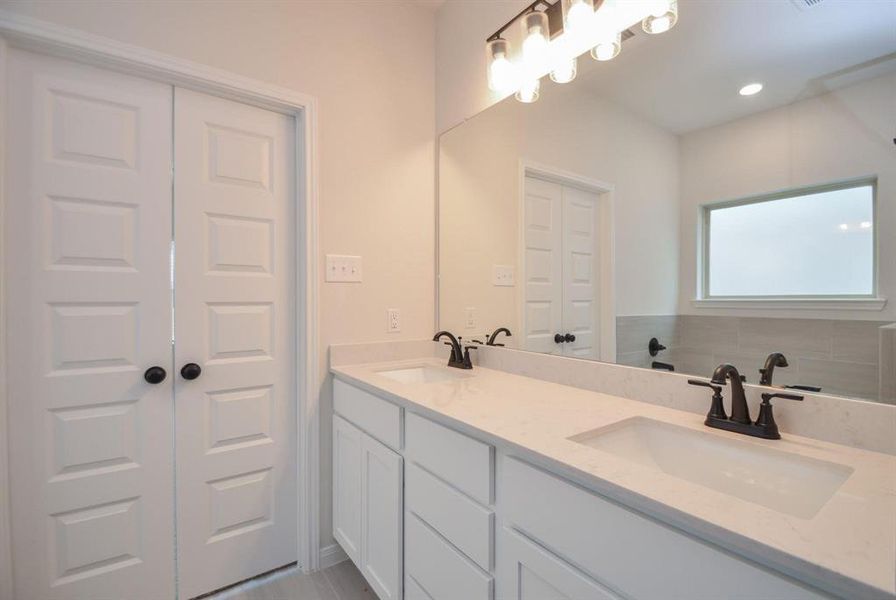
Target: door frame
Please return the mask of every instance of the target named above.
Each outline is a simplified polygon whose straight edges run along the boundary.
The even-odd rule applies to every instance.
[[[519,261],[518,270],[520,277],[525,277],[525,206],[526,178],[531,177],[598,194],[598,212],[600,220],[599,300],[600,304],[597,318],[600,325],[599,360],[603,362],[616,362],[615,259],[615,234],[614,219],[615,185],[527,159],[519,159],[518,177],[518,240],[517,244]],[[525,331],[525,285],[522,281],[517,287],[517,330],[521,332]]]
[[[317,156],[318,142],[318,109],[315,97],[166,54],[38,20],[20,16],[0,8],[0,108],[6,105],[6,65],[10,47],[33,51],[212,95],[288,115],[294,119],[296,152],[295,175],[295,231],[304,233],[304,243],[296,244],[296,386],[295,390],[297,441],[298,564],[305,572],[318,569],[320,557],[319,504],[319,395],[320,385],[318,341],[318,197],[319,165]],[[0,445],[0,597],[12,597],[12,551],[7,443]],[[5,110],[0,113],[0,325],[6,320],[3,226],[5,211],[5,169],[6,135]],[[0,327],[0,439],[8,439],[5,327]]]

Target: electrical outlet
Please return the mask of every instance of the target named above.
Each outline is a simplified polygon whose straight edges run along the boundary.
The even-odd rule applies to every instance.
[[[362,282],[361,256],[332,255],[328,254],[326,257],[326,282]]]
[[[399,309],[389,308],[391,309],[387,309],[387,333],[393,333],[400,332],[401,328],[400,319],[400,313]]]
[[[473,307],[467,307],[465,310],[465,329],[474,329],[477,327],[476,318],[476,309]]]
[[[493,265],[493,286],[512,287],[515,285],[514,278],[514,267],[505,265]]]

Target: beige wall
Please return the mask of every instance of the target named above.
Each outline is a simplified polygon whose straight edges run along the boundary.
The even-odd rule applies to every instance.
[[[447,0],[438,10],[436,21],[436,130],[441,133],[471,117],[500,100],[502,96],[488,89],[486,74],[485,39],[529,4],[532,0]]]
[[[519,223],[519,161],[523,159],[613,185],[617,315],[659,315],[676,313],[678,260],[678,141],[677,137],[594,95],[574,87],[550,87],[535,104],[523,104],[509,98],[440,137],[439,239],[440,327],[473,335],[502,325],[513,328],[517,322],[518,296],[523,277],[518,265]],[[515,265],[516,287],[492,286],[492,265]],[[465,329],[464,309],[476,307],[478,326],[472,330]]]
[[[877,198],[879,250],[879,293],[890,300],[883,311],[736,311],[737,316],[765,316],[834,319],[893,320],[896,316],[896,264],[892,259],[896,254],[896,161],[893,141],[896,118],[896,74],[889,74],[809,99],[681,136],[682,261],[679,309],[682,314],[718,315],[727,311],[692,307],[691,302],[696,290],[697,220],[699,204],[870,175],[878,176]]]
[[[321,274],[325,253],[358,254],[363,256],[364,284],[320,284],[320,343],[321,375],[326,374],[328,345],[340,342],[425,337],[433,333],[434,161],[434,11],[408,2],[377,3],[361,1],[253,2],[249,1],[108,2],[80,1],[0,2],[4,9],[159,51],[316,96],[319,100],[320,228]],[[321,546],[332,544],[330,508],[330,449],[331,385],[326,380],[321,397]],[[402,333],[386,335],[386,308],[401,309]]]

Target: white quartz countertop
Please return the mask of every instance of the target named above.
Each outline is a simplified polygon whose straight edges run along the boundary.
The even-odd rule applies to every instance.
[[[335,376],[523,457],[539,462],[603,495],[766,566],[820,588],[848,598],[896,598],[896,457],[783,433],[783,440],[765,440],[705,427],[701,415],[484,368],[451,372],[463,374],[460,379],[433,383],[400,383],[377,373],[382,370],[425,365],[444,367],[444,361],[428,358],[392,362],[331,367]],[[645,417],[714,435],[850,467],[854,471],[813,518],[798,518],[672,476],[567,439],[633,417]],[[707,410],[711,393],[707,389]]]

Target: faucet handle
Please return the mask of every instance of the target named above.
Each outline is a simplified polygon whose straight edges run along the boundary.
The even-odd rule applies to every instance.
[[[804,400],[804,396],[800,395],[777,392],[775,393],[762,393],[761,396],[764,403],[768,403],[772,398],[779,398],[800,401]]]
[[[450,342],[443,342],[444,345],[451,347],[450,363],[452,361],[459,361],[460,357],[456,355],[454,344]]]
[[[722,386],[711,383],[713,382],[699,380],[695,379],[688,379],[687,383],[691,385],[707,387],[710,388],[717,394],[721,393]]]
[[[780,398],[799,401],[803,400],[803,396],[792,394],[778,392],[774,393],[761,393],[762,401],[760,405],[759,415],[755,425],[763,430],[764,436],[768,439],[780,439],[780,434],[773,415],[773,408],[770,402],[771,398]]]
[[[689,379],[687,384],[698,386],[707,387],[712,389],[713,393],[710,410],[707,416],[707,423],[711,420],[727,420],[728,416],[724,409],[722,392],[722,386],[715,384],[711,382],[694,379]]]
[[[468,369],[473,369],[472,361],[470,355],[470,350],[477,350],[479,346],[472,345],[474,346],[464,346],[463,364],[463,368]]]

